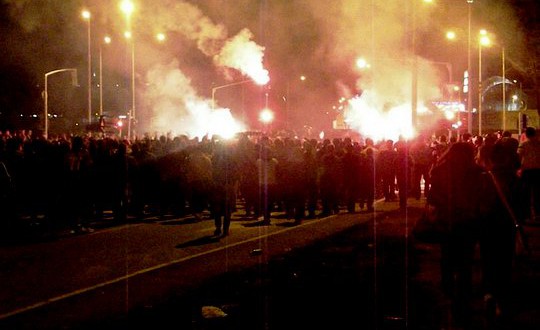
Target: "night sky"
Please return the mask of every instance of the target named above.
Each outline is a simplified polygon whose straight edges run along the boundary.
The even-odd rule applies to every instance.
[[[446,67],[435,63],[451,63],[453,80],[459,82],[467,65],[468,3],[464,0],[434,0],[431,4],[410,0],[374,1],[343,0],[337,1],[297,0],[203,0],[199,1],[137,0],[131,21],[134,37],[138,118],[145,130],[182,132],[184,125],[193,125],[193,121],[173,123],[177,117],[194,117],[197,110],[188,109],[193,100],[211,104],[212,88],[247,79],[244,73],[219,62],[218,55],[228,41],[245,32],[252,46],[260,47],[262,64],[269,74],[270,82],[264,86],[248,83],[219,90],[216,94],[217,107],[231,109],[232,116],[245,123],[248,129],[257,129],[257,112],[267,105],[276,112],[276,127],[329,129],[336,113],[332,108],[341,97],[349,98],[372,86],[385,86],[390,94],[397,83],[409,70],[406,59],[410,58],[414,38],[416,53],[429,68],[421,72],[420,80],[427,86],[437,86],[449,79]],[[1,47],[0,52],[0,129],[36,124],[42,114],[44,73],[61,68],[78,68],[79,87],[70,87],[69,76],[51,77],[49,98],[52,112],[63,116],[66,127],[84,121],[87,107],[87,23],[80,16],[84,8],[91,11],[91,45],[93,84],[92,112],[99,110],[99,49],[102,49],[103,99],[105,114],[113,116],[124,113],[131,107],[131,50],[122,35],[127,28],[126,21],[119,8],[119,1],[31,0],[2,0],[0,10]],[[500,74],[500,47],[504,45],[507,55],[507,77],[521,81],[525,89],[535,89],[534,66],[540,53],[539,3],[533,0],[476,0],[471,6],[471,30],[475,33],[481,28],[487,29],[497,44],[484,51],[484,73],[486,77]],[[373,72],[359,71],[354,62],[361,56],[376,60],[393,59],[388,65],[373,65]],[[478,50],[474,43],[471,52],[471,75],[477,74]],[[448,29],[454,29],[459,37],[452,44],[443,36]],[[165,33],[167,39],[159,44],[154,37],[157,32]],[[114,40],[109,46],[100,43],[105,34]],[[21,113],[24,119],[36,113],[38,118],[21,121]]]

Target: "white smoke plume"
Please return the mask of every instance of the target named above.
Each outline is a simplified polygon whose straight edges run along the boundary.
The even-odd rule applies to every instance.
[[[235,69],[252,79],[259,84],[266,84],[269,79],[268,71],[263,66],[264,48],[253,41],[253,35],[246,27],[234,36],[229,38],[227,30],[223,25],[214,23],[209,17],[205,16],[199,8],[192,4],[182,1],[166,1],[166,6],[161,2],[149,8],[150,12],[146,18],[148,23],[153,29],[157,28],[162,31],[179,33],[187,38],[196,42],[198,49],[204,54],[214,59],[214,63],[219,67],[223,67]]]
[[[252,41],[253,35],[248,29],[243,29],[235,36],[227,41],[221,50],[219,54],[214,57],[215,63],[219,65],[236,69],[253,79],[256,83],[261,85],[265,84],[270,80],[268,71],[264,67],[262,61],[264,54],[264,47],[261,46]]]
[[[190,137],[198,137],[218,135],[224,137],[230,137],[245,128],[235,120],[228,109],[219,108],[213,110],[211,102],[198,96],[191,84],[191,80],[178,69],[178,61],[174,60],[168,65],[157,65],[148,72],[146,77],[148,84],[144,97],[146,103],[151,110],[151,115],[141,125],[146,126],[146,131],[169,132],[175,135],[186,135]]]

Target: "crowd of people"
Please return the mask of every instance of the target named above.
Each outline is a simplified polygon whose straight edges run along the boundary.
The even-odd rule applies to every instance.
[[[405,141],[387,141],[382,145],[377,145],[369,138],[364,143],[348,138],[324,139],[326,140],[282,138],[243,134],[231,141],[215,138],[191,139],[185,136],[149,136],[131,141],[110,137],[85,135],[81,136],[51,136],[46,140],[25,130],[14,132],[0,132],[1,210],[5,225],[16,225],[23,219],[46,224],[52,228],[70,228],[81,231],[89,230],[89,223],[103,218],[105,212],[112,212],[115,221],[125,221],[129,217],[143,217],[149,214],[163,216],[170,214],[180,216],[191,214],[198,220],[206,209],[216,218],[221,214],[224,225],[216,225],[216,234],[226,234],[232,211],[236,210],[237,201],[244,201],[246,216],[259,217],[266,223],[270,223],[270,213],[277,209],[285,211],[288,217],[298,223],[304,219],[334,214],[344,207],[349,213],[363,210],[372,211],[375,198],[384,195],[387,201],[394,201],[396,189],[400,192],[400,207],[405,207],[410,173],[414,173],[414,194],[419,199],[421,174],[427,180],[426,167],[430,161],[430,146],[423,141],[407,152]]]
[[[508,304],[516,221],[535,221],[539,210],[540,164],[540,140],[536,135],[536,129],[528,127],[521,142],[512,137],[509,132],[473,137],[467,134],[459,137],[421,135],[412,140],[357,141],[349,137],[319,140],[243,134],[232,140],[213,138],[191,139],[185,136],[147,136],[131,141],[105,136],[51,136],[47,139],[36,137],[30,131],[0,132],[0,216],[3,228],[13,228],[25,220],[44,224],[53,230],[67,228],[81,232],[93,230],[88,225],[93,221],[103,219],[106,212],[112,212],[114,221],[123,222],[131,217],[192,215],[198,221],[206,210],[214,220],[216,237],[228,235],[232,213],[237,211],[238,201],[243,201],[245,215],[270,225],[272,211],[283,211],[296,225],[305,219],[328,216],[344,210],[351,213],[362,211],[373,212],[375,199],[380,198],[387,202],[398,201],[400,210],[406,210],[408,198],[420,199],[423,193],[427,203],[435,207],[439,218],[447,222],[450,229],[448,239],[441,243],[441,263],[442,287],[455,301],[456,317],[466,318],[472,290],[472,264],[476,243],[481,245],[486,300],[492,307],[506,310]]]
[[[450,145],[445,153],[433,164],[430,174],[430,185],[426,201],[434,207],[436,220],[446,224],[448,235],[441,240],[441,277],[442,290],[452,299],[452,316],[456,324],[464,326],[470,323],[472,313],[473,289],[473,264],[476,248],[479,247],[482,270],[482,289],[487,327],[490,329],[510,321],[512,316],[512,270],[515,253],[515,242],[518,228],[526,221],[535,221],[538,208],[538,174],[540,170],[540,141],[536,136],[536,129],[530,127],[526,129],[524,138],[521,142],[505,132],[498,136],[490,135],[470,141],[459,141]]]

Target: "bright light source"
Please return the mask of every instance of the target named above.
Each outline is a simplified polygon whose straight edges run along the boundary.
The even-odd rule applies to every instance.
[[[274,118],[274,113],[270,109],[266,108],[262,110],[259,115],[259,120],[262,122],[267,124],[272,122]]]
[[[489,46],[490,44],[490,40],[488,36],[482,35],[484,36],[481,36],[480,40],[480,44],[483,46]]]
[[[306,76],[302,75],[301,74],[300,79],[301,81],[305,81],[306,80]]]
[[[132,38],[132,34],[131,31],[125,31],[124,33],[124,37],[127,39],[131,39]]]
[[[88,20],[91,18],[91,13],[87,10],[83,10],[81,16],[82,14],[83,19]]]
[[[446,110],[445,112],[444,110],[444,115],[447,120],[451,120],[455,118],[456,116],[455,112],[454,111]]]
[[[363,58],[358,58],[356,62],[356,66],[360,69],[365,69],[370,68],[370,64]]]
[[[446,34],[446,38],[450,40],[455,40],[456,38],[456,33],[453,31],[448,31]]]
[[[134,5],[131,1],[127,0],[125,0],[121,2],[120,7],[121,11],[128,17],[133,13],[134,9]]]
[[[111,37],[107,36],[104,37],[104,41],[106,44],[110,44],[112,40]]]
[[[165,40],[166,38],[165,34],[163,33],[160,33],[156,34],[156,39],[161,42]]]

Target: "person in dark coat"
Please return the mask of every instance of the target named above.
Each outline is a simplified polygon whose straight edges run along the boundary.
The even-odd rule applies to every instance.
[[[482,280],[486,315],[488,323],[493,325],[496,320],[496,309],[500,311],[501,321],[511,316],[510,303],[512,288],[512,269],[515,245],[516,225],[517,218],[513,218],[511,211],[516,217],[516,211],[519,207],[519,196],[520,186],[517,171],[519,164],[515,162],[516,150],[515,146],[503,142],[495,143],[490,156],[491,172],[487,174],[485,188],[482,192],[484,213],[480,238],[480,246],[482,270]]]
[[[474,148],[471,143],[461,142],[456,142],[449,147],[448,151],[443,154],[431,171],[431,188],[428,195],[428,203],[434,206],[438,221],[442,221],[448,227],[448,237],[441,242],[441,276],[443,290],[452,300],[452,315],[455,322],[459,324],[467,324],[470,319],[471,313],[472,285],[472,270],[475,248],[480,236],[482,207],[481,192],[483,184],[483,169],[475,163],[474,154]]]
[[[215,228],[214,235],[224,237],[229,235],[229,231],[231,218],[236,203],[236,199],[238,183],[240,177],[238,163],[231,146],[221,145],[217,145],[212,158],[212,172],[213,182],[210,200],[212,214],[214,218]]]

